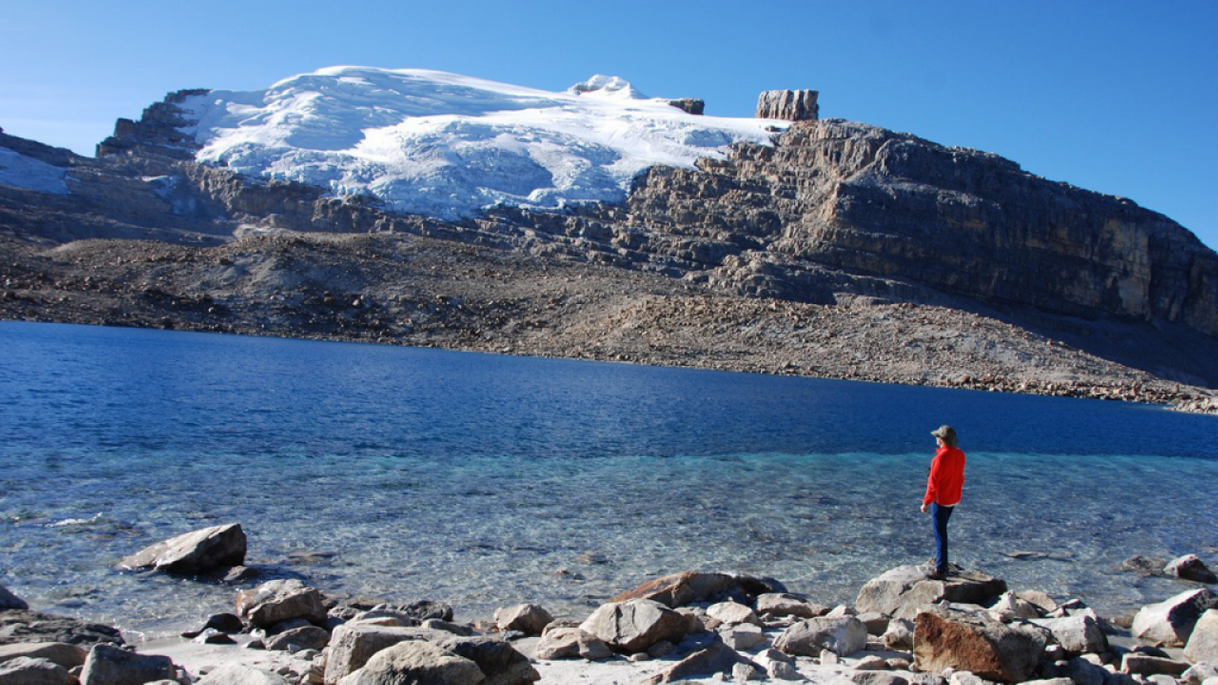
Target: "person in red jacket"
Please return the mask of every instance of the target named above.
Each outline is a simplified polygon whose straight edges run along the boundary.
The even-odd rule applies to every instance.
[[[936,439],[938,449],[932,461],[925,494],[922,501],[921,510],[925,514],[930,509],[935,549],[933,566],[927,576],[934,579],[945,579],[949,571],[947,525],[955,506],[960,502],[964,478],[965,454],[958,449],[956,431],[950,426],[944,425],[931,433]]]

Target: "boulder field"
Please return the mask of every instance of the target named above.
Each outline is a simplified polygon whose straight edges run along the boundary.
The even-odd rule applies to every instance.
[[[1203,582],[1180,580],[1189,589],[1139,610],[1132,620],[1102,618],[1078,599],[1058,600],[1033,589],[1014,591],[1003,581],[978,570],[955,569],[944,579],[930,578],[925,566],[897,566],[864,584],[852,605],[822,606],[771,578],[735,573],[684,572],[649,580],[601,604],[584,617],[554,617],[544,607],[529,603],[501,607],[491,620],[455,623],[452,607],[431,601],[405,605],[330,597],[299,579],[274,579],[237,592],[232,607],[174,640],[130,646],[112,629],[34,613],[14,594],[0,587],[5,609],[0,610],[0,685],[51,683],[62,685],[220,684],[225,685],[380,685],[422,683],[524,685],[535,682],[647,682],[755,680],[941,685],[1041,682],[1117,685],[1132,683],[1211,685],[1218,683],[1218,596]],[[176,537],[195,541],[205,568],[206,549],[235,558],[209,534]],[[1188,564],[1198,574],[1207,570],[1195,557]]]

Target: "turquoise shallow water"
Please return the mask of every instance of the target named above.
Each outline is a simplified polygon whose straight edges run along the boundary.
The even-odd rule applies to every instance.
[[[771,575],[825,603],[851,602],[863,582],[893,565],[922,562],[931,552],[927,518],[916,511],[934,442],[928,432],[945,421],[956,425],[969,458],[964,502],[951,522],[956,560],[1006,578],[1012,586],[1077,597],[1111,614],[1166,597],[1186,586],[1163,579],[1142,579],[1116,568],[1126,556],[1196,553],[1218,567],[1213,486],[1218,476],[1218,420],[1127,404],[361,345],[39,324],[0,322],[0,582],[41,609],[113,622],[131,631],[173,632],[231,604],[232,588],[110,569],[117,559],[161,539],[205,525],[240,520],[250,537],[250,562],[282,575],[298,575],[334,594],[448,601],[464,620],[488,616],[495,606],[529,600],[572,615],[649,577],[687,569],[736,570]],[[1047,555],[1020,561],[1007,555],[1019,550]],[[310,562],[291,556],[303,552],[328,553]]]

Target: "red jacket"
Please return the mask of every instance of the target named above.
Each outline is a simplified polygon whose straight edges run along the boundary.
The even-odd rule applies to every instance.
[[[960,502],[964,478],[965,454],[959,449],[945,446],[938,449],[932,461],[925,494],[923,500],[923,504],[937,503],[942,506],[954,506]]]

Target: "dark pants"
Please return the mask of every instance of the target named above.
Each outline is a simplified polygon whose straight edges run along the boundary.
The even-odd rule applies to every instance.
[[[949,519],[955,507],[940,506],[936,503],[932,503],[931,510],[932,527],[935,545],[935,565],[937,573],[946,573],[948,569],[948,535],[947,528]]]

